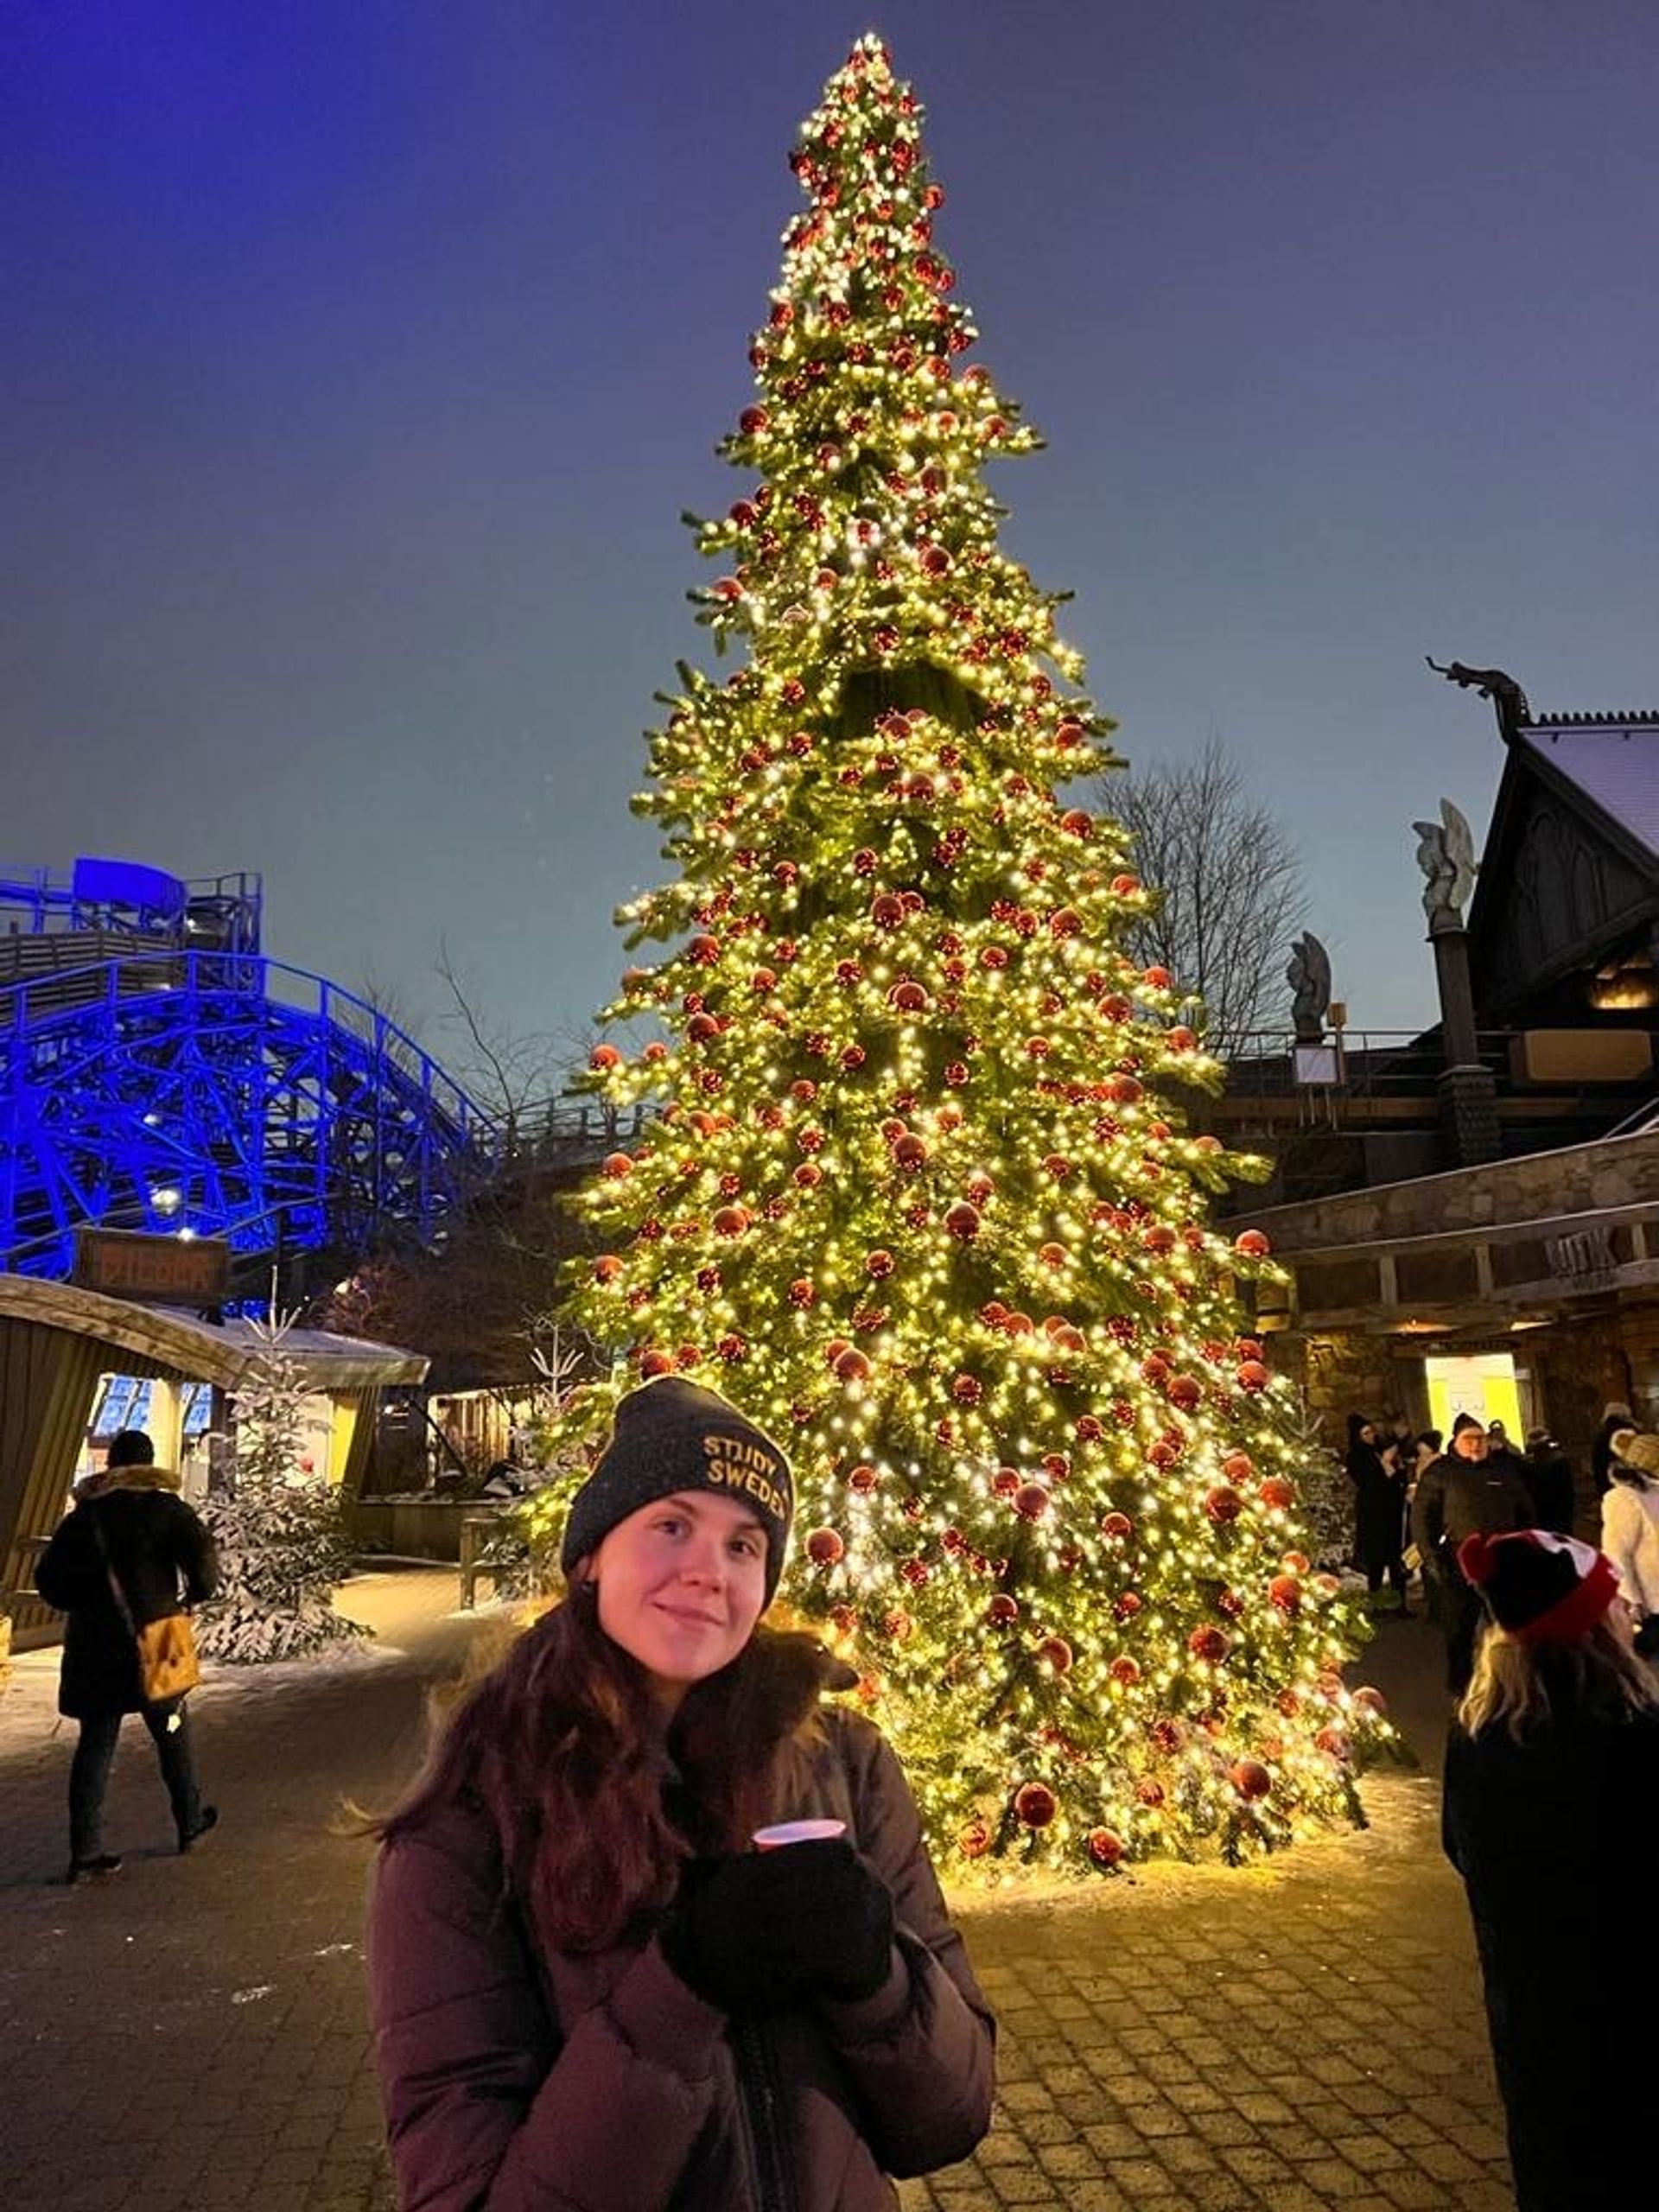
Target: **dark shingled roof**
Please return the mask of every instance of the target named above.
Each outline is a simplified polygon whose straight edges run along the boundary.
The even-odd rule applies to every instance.
[[[1529,747],[1580,787],[1595,805],[1659,857],[1659,714],[1643,712],[1631,715],[1576,715],[1537,716],[1521,728],[1516,742]]]

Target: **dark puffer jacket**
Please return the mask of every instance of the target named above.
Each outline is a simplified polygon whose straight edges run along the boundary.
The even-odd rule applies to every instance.
[[[891,2212],[899,2201],[887,2175],[918,2175],[967,2157],[990,2125],[995,2028],[925,1854],[912,1793],[885,1738],[860,1715],[830,1708],[777,1816],[837,1816],[893,1891],[899,1929],[886,1986],[863,2003],[806,2005],[760,2022],[734,2022],[696,1995],[671,1970],[655,1939],[592,1956],[537,1957],[519,1911],[505,1897],[497,1835],[484,1810],[453,1803],[385,1847],[373,1883],[369,1928],[371,1996],[388,2130],[404,2212]]]
[[[137,1712],[143,1707],[134,1639],[121,1618],[110,1587],[105,1548],[123,1586],[134,1622],[140,1626],[207,1599],[217,1585],[217,1562],[211,1533],[177,1493],[178,1476],[154,1466],[132,1466],[107,1473],[60,1524],[36,1567],[35,1586],[45,1602],[67,1613],[58,1706],[67,1716],[79,1718]]]

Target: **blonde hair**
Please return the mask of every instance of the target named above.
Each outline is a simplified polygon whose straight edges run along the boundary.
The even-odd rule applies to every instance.
[[[1650,1669],[1604,1616],[1586,1635],[1567,1641],[1526,1642],[1491,1623],[1485,1627],[1471,1681],[1458,1708],[1458,1722],[1470,1735],[1500,1726],[1518,1743],[1573,1716],[1616,1722],[1659,1710],[1659,1685]]]

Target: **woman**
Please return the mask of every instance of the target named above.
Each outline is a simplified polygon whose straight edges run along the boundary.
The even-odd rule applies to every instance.
[[[1605,1405],[1602,1421],[1591,1446],[1591,1465],[1592,1480],[1598,1497],[1605,1494],[1612,1479],[1611,1463],[1616,1455],[1614,1440],[1621,1431],[1635,1429],[1635,1422],[1630,1406],[1623,1401],[1612,1401]]]
[[[1505,2107],[1518,2212],[1577,2212],[1641,2193],[1639,2175],[1653,2171],[1650,2030],[1653,1993],[1659,1985],[1659,1915],[1653,1910],[1654,1877],[1659,1870],[1659,1688],[1632,1649],[1630,1626],[1611,1561],[1588,1546],[1544,1530],[1466,1537],[1458,1556],[1489,1618],[1478,1662],[1447,1747],[1444,1803],[1445,1847],[1465,1880],[1480,1956],[1495,2063]]]
[[[1407,1611],[1405,1570],[1402,1557],[1404,1533],[1404,1484],[1392,1442],[1385,1454],[1374,1424],[1362,1414],[1351,1413],[1344,1468],[1354,1488],[1356,1501],[1356,1558],[1366,1578],[1369,1594],[1375,1600],[1386,1577],[1398,1611]]]
[[[210,1597],[218,1581],[215,1549],[210,1532],[178,1493],[179,1476],[155,1464],[152,1440],[142,1430],[129,1429],[112,1438],[105,1471],[80,1485],[75,1503],[36,1564],[36,1588],[46,1603],[67,1613],[60,1681],[59,1710],[79,1723],[69,1780],[70,1884],[118,1872],[123,1858],[103,1848],[103,1808],[124,1716],[140,1713],[155,1746],[174,1817],[179,1852],[186,1853],[218,1822],[217,1808],[202,1802],[195,1771],[188,1707],[183,1696],[147,1702],[141,1682],[134,1627],[164,1618]]]
[[[1626,1430],[1616,1433],[1610,1465],[1611,1484],[1602,1501],[1602,1548],[1618,1573],[1620,1592],[1637,1624],[1637,1648],[1649,1656],[1659,1655],[1659,1436]]]
[[[623,1398],[611,1441],[573,1503],[561,1552],[569,1591],[457,1708],[412,1798],[385,1822],[370,1908],[371,1995],[389,2136],[404,2212],[887,2212],[899,2202],[887,2175],[917,2175],[966,2157],[989,2126],[994,2027],[928,1861],[912,1798],[892,1751],[868,1720],[819,1700],[847,1678],[811,1640],[757,1628],[778,1583],[793,1505],[789,1466],[775,1445],[719,1395],[671,1376]],[[803,1816],[845,1824],[845,1838],[753,1850],[756,1829]]]

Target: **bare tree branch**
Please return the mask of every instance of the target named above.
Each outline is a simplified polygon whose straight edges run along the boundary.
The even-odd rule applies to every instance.
[[[1223,1058],[1236,1055],[1250,1032],[1274,1026],[1270,1002],[1282,975],[1286,948],[1304,921],[1306,900],[1301,857],[1284,825],[1248,792],[1241,768],[1213,735],[1198,757],[1163,763],[1101,784],[1102,808],[1122,823],[1131,835],[1141,879],[1160,897],[1158,910],[1128,932],[1128,945],[1135,957],[1161,965],[1202,1001],[1206,1044]]]
[[[504,1127],[511,1152],[531,1135],[538,1118],[562,1088],[572,1061],[568,1042],[546,1033],[515,1033],[495,1020],[469,982],[458,971],[442,938],[433,968],[448,990],[449,1003],[439,1023],[460,1037],[460,1049],[451,1058],[457,1076]]]

